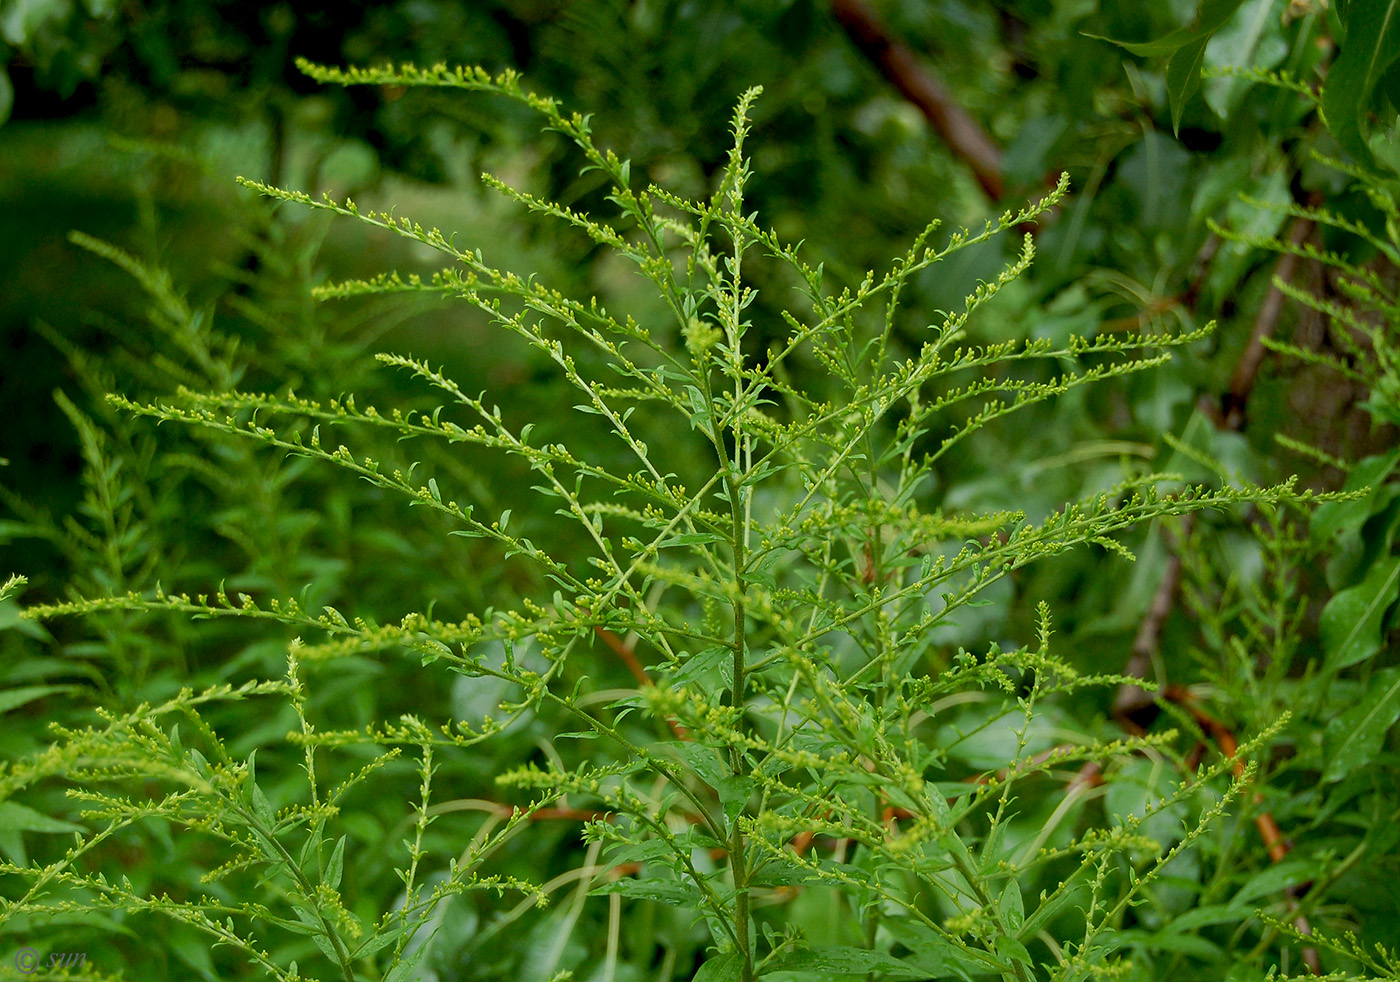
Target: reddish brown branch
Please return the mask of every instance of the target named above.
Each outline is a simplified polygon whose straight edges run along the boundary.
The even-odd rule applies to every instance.
[[[611,630],[600,627],[594,627],[595,633],[618,657],[640,683],[644,686],[648,686],[652,684],[650,677],[635,656],[634,652]]]
[[[956,156],[968,164],[980,185],[991,200],[999,202],[1005,191],[1000,150],[981,126],[955,102],[942,82],[918,61],[909,49],[892,38],[876,14],[864,0],[832,0],[833,15],[857,47],[901,93],[907,100],[919,109]]]
[[[596,634],[619,658],[639,682],[644,686],[652,686],[652,681],[632,650],[613,632],[605,628],[595,626],[594,630]],[[689,740],[688,730],[676,720],[668,719],[668,724],[678,739]]]
[[[1162,629],[1174,606],[1182,571],[1182,560],[1172,543],[1168,541],[1168,558],[1156,591],[1148,610],[1141,623],[1122,675],[1145,680],[1159,649]],[[1145,727],[1136,717],[1155,702],[1154,697],[1140,686],[1123,684],[1116,693],[1113,705],[1113,716],[1126,731],[1137,734],[1145,733]],[[1182,537],[1190,536],[1192,517],[1188,515],[1182,521]]]

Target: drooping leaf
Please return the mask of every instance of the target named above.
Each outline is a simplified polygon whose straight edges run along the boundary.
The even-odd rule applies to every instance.
[[[1178,131],[1185,104],[1200,89],[1202,64],[1206,47],[1213,35],[1235,15],[1244,0],[1203,0],[1191,24],[1154,40],[1145,42],[1128,42],[1096,35],[1087,35],[1114,44],[1142,57],[1170,56],[1167,67],[1167,85],[1174,133]]]
[[[1201,87],[1201,72],[1206,48],[1210,40],[1210,34],[1196,38],[1176,50],[1168,61],[1166,79],[1174,135],[1178,134],[1185,105]]]
[[[1208,38],[1221,28],[1237,11],[1243,0],[1203,0],[1191,24],[1154,40],[1143,42],[1129,42],[1098,35],[1085,35],[1119,46],[1140,57],[1158,57],[1172,54],[1204,35]]]

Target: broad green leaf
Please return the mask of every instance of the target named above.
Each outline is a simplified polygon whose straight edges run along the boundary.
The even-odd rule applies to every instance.
[[[693,982],[736,982],[741,976],[743,965],[743,960],[739,952],[730,952],[707,960],[693,978]]]
[[[774,887],[779,886],[791,886],[820,879],[821,874],[804,866],[778,858],[770,858],[756,872],[750,882],[754,886]]]
[[[911,962],[918,965],[925,973],[939,977],[961,977],[969,973],[985,974],[1002,972],[1003,967],[988,953],[953,941],[924,924],[907,918],[889,918],[884,927],[894,939],[912,952]]]
[[[1178,134],[1185,105],[1201,87],[1201,72],[1206,48],[1210,40],[1210,35],[1205,33],[1174,51],[1168,62],[1166,80],[1174,135]]]
[[[1310,522],[1310,532],[1315,542],[1322,544],[1340,531],[1360,527],[1375,509],[1376,491],[1400,463],[1400,448],[1390,453],[1366,458],[1353,468],[1343,487],[1344,492],[1372,489],[1372,493],[1358,499],[1324,502],[1317,507]]]
[[[1021,941],[1015,938],[1004,935],[996,939],[995,946],[998,953],[1009,960],[1033,968],[1033,963],[1029,952]]]
[[[207,979],[218,979],[219,975],[213,963],[210,944],[206,938],[182,931],[175,931],[164,938],[164,942],[177,957],[201,977]]]
[[[821,946],[798,951],[781,959],[770,967],[771,971],[811,973],[821,978],[846,975],[865,975],[879,971],[888,980],[927,978],[927,971],[907,964],[883,952],[849,946]]]
[[[1323,609],[1319,627],[1325,667],[1330,673],[1371,657],[1380,649],[1383,616],[1400,594],[1400,557],[1389,556],[1375,563],[1360,583],[1333,596]]]
[[[1024,922],[1024,909],[1022,895],[1018,881],[1014,877],[1008,881],[1002,893],[998,906],[1004,920],[1011,929],[1019,932]]]
[[[627,897],[651,900],[667,904],[691,907],[696,907],[699,897],[698,888],[691,883],[674,880],[648,879],[638,879],[630,877],[623,877],[596,887],[591,891],[595,894],[617,894]]]
[[[1231,901],[1231,906],[1248,905],[1262,897],[1269,897],[1283,892],[1288,888],[1302,884],[1321,876],[1325,873],[1326,865],[1311,857],[1295,852],[1281,862],[1270,865],[1254,875],[1248,880]]]
[[[1256,69],[1275,68],[1288,57],[1290,46],[1285,37],[1286,28],[1281,21],[1276,0],[1247,0],[1239,14],[1216,33],[1205,53],[1205,67],[1209,69],[1235,69],[1246,66]],[[1204,82],[1206,102],[1222,120],[1227,120],[1247,93],[1255,89],[1256,84],[1243,78],[1217,77]]]
[[[1373,169],[1378,165],[1368,145],[1365,123],[1372,107],[1372,97],[1383,76],[1400,57],[1400,0],[1353,0],[1339,9],[1346,33],[1338,56],[1329,69],[1322,97],[1322,109],[1328,127],[1343,149],[1362,166]]]
[[[751,778],[736,776],[730,776],[721,781],[716,787],[727,822],[732,824],[742,812],[757,788],[756,782]]]
[[[1400,716],[1400,668],[1392,668],[1378,673],[1371,678],[1364,696],[1353,706],[1331,721],[1326,730],[1325,741],[1327,760],[1323,774],[1324,781],[1336,781],[1370,764],[1381,748],[1389,730]]]
[[[1238,925],[1254,913],[1254,908],[1243,906],[1237,902],[1229,904],[1214,904],[1192,909],[1172,918],[1171,930],[1177,934],[1219,924]]]

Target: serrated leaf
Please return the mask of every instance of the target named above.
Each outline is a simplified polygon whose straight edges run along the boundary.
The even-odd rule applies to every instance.
[[[262,822],[270,828],[276,823],[275,812],[259,785],[250,781],[248,799],[255,816]]]
[[[1392,668],[1378,673],[1371,678],[1365,693],[1358,702],[1330,722],[1325,733],[1326,763],[1323,773],[1323,780],[1336,781],[1370,764],[1382,747],[1389,730],[1400,717],[1400,668]]]

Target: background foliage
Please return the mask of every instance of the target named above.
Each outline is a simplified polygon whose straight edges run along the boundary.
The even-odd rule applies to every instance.
[[[1017,788],[1026,827],[1082,830],[1131,815],[1234,745],[1266,733],[1248,797],[1200,836],[1115,924],[1127,977],[1257,977],[1273,967],[1393,977],[1396,937],[1396,597],[1397,266],[1395,52],[1386,3],[1225,2],[1191,3],[727,3],[77,4],[31,1],[0,9],[0,249],[4,250],[0,569],[28,575],[24,605],[155,591],[290,598],[381,626],[420,610],[453,621],[552,591],[538,567],[449,534],[451,518],[303,458],[271,454],[225,432],[149,423],[104,400],[113,391],[139,405],[191,391],[279,393],[433,411],[433,397],[372,361],[374,351],[413,351],[473,392],[489,388],[512,428],[534,420],[545,443],[585,432],[546,355],[463,305],[408,294],[313,303],[311,287],[386,270],[432,271],[420,243],[256,200],[232,175],[395,210],[490,246],[492,262],[647,321],[661,310],[629,265],[586,235],[522,211],[481,185],[481,170],[585,213],[607,212],[607,178],[510,100],[394,85],[323,88],[294,68],[294,56],[335,64],[413,60],[521,70],[530,88],[591,116],[593,140],[629,161],[634,182],[708,198],[725,172],[734,102],[756,84],[746,207],[844,287],[903,252],[931,216],[974,228],[1069,173],[1071,193],[1036,229],[1037,262],[968,321],[971,342],[1190,332],[1213,318],[1220,326],[1165,366],[1075,390],[990,424],[937,460],[925,503],[954,515],[1019,510],[1036,522],[1076,499],[1161,470],[1209,483],[1278,482],[1358,493],[1307,512],[1273,507],[1145,525],[1125,538],[1136,564],[1095,545],[1014,571],[937,629],[942,653],[1035,648],[1041,600],[1052,609],[1056,654],[1081,673],[1126,673],[1162,683],[1157,702],[1131,686],[1083,689],[1038,704],[1036,727],[1100,740],[1177,729],[1176,742],[1087,771],[1062,765]],[[495,847],[490,870],[569,896],[543,910],[475,892],[441,907],[414,973],[427,977],[692,977],[715,939],[703,923],[652,897],[584,899],[600,849],[579,837],[582,809],[517,826],[502,808],[528,799],[494,783],[503,772],[555,759],[563,720],[532,711],[475,753],[440,762],[435,784]],[[96,706],[120,716],[207,686],[283,678],[292,628],[150,608],[23,621],[14,596],[0,602],[5,756],[13,778],[56,740],[46,725],[92,726]],[[400,717],[479,719],[519,691],[367,657],[344,661],[270,716],[241,698],[200,710],[240,763],[257,750],[259,784],[278,808],[302,794],[285,739],[303,713],[323,729],[360,729]],[[89,968],[159,977],[261,977],[199,927],[118,910],[107,917],[33,919],[8,910],[6,943],[90,954]],[[579,528],[521,500],[527,467],[416,440],[417,473],[521,524],[556,555],[583,548]],[[892,348],[916,352],[922,331],[1018,254],[1010,234],[909,276]],[[51,779],[0,805],[0,856],[17,867],[59,856],[83,806]],[[210,858],[155,825],[102,847],[92,870],[121,870],[139,895],[172,869],[192,896]],[[405,837],[422,773],[386,762],[384,783],[343,808],[350,850],[367,857]],[[1004,769],[1023,749],[996,739],[1002,703],[970,693],[945,709],[938,738],[968,777]],[[758,359],[782,338],[794,284],[776,264],[756,264],[745,354]],[[801,884],[778,896],[768,925],[831,934],[851,896]],[[576,670],[604,691],[639,687],[625,657],[599,639]],[[362,918],[392,908],[399,885],[387,859],[346,902]],[[817,402],[837,396],[830,374],[799,353],[787,382]],[[937,121],[951,106],[982,130],[994,167]],[[399,460],[393,434],[357,433],[356,454]],[[999,378],[1046,382],[1059,368],[1005,364]],[[272,953],[309,965],[316,948],[305,938]],[[830,831],[817,838],[823,856],[857,847]],[[104,766],[93,756],[62,761],[77,774]],[[1035,966],[1055,960],[1043,940],[1029,941]],[[1154,816],[1169,839],[1186,815]]]

